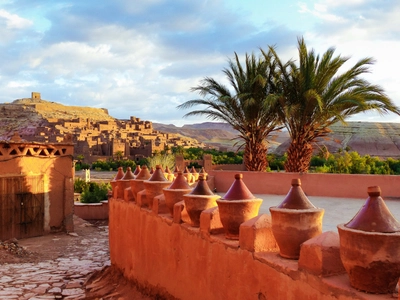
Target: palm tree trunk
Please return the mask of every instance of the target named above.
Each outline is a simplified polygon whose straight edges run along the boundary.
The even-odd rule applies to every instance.
[[[265,172],[268,166],[267,155],[267,145],[263,140],[259,141],[251,140],[246,141],[244,156],[244,163],[247,171],[258,171]]]
[[[285,164],[285,172],[295,172],[297,173],[302,172],[306,172],[308,171],[313,152],[313,148],[311,144],[302,137],[293,140],[292,141],[287,151],[287,160]]]

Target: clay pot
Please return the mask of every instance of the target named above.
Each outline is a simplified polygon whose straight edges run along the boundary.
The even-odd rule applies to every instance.
[[[112,189],[112,194],[114,198],[117,198],[116,188],[117,186],[117,181],[121,179],[125,174],[122,167],[119,167],[116,175],[113,180],[110,181],[110,182]]]
[[[135,177],[140,173],[141,169],[140,165],[137,165],[135,170],[133,174],[134,174]]]
[[[199,171],[199,176],[201,176],[202,175],[206,181],[208,178],[208,174],[204,168],[203,166],[200,172]]]
[[[193,182],[198,180],[199,176],[199,174],[194,167],[193,165],[190,171],[190,173],[192,174],[193,180],[192,178]]]
[[[148,180],[143,181],[144,187],[146,191],[146,196],[148,203],[149,208],[152,209],[154,197],[163,194],[163,188],[165,188],[171,185],[171,182],[166,179],[160,165],[157,165],[155,170],[154,171],[154,172]]]
[[[165,188],[163,188],[163,191],[165,198],[166,205],[168,209],[171,214],[173,217],[173,213],[174,205],[179,202],[183,200],[183,195],[189,193],[193,190],[192,189],[187,182],[182,172],[178,172],[176,179],[173,182],[169,187]]]
[[[213,207],[217,206],[216,200],[222,197],[218,196],[220,195],[215,195],[210,189],[203,175],[199,175],[199,180],[195,188],[188,194],[183,195],[184,203],[185,201],[185,206],[191,221],[191,225],[194,227],[200,227],[200,216],[202,211]]]
[[[173,173],[177,175],[177,174],[180,170],[178,166],[175,166]]]
[[[220,217],[225,233],[226,239],[239,239],[239,228],[242,223],[257,216],[263,199],[255,198],[254,196],[248,189],[242,180],[243,176],[242,174],[235,174],[235,180],[226,194],[220,199],[216,200],[219,210]]]
[[[118,193],[117,198],[122,199],[124,199],[124,191],[125,189],[130,187],[130,180],[133,180],[135,177],[133,173],[132,172],[130,167],[127,167],[127,170],[125,174],[121,179],[117,181],[118,191]]]
[[[188,183],[192,183],[193,182],[192,179],[193,175],[190,172],[186,166],[185,169],[183,173],[183,174],[187,180]]]
[[[164,175],[168,181],[174,181],[175,177],[175,176],[171,171],[167,165],[164,171]]]
[[[393,216],[387,207],[380,195],[381,192],[378,186],[368,187],[368,197],[364,205],[348,224],[341,224],[337,226],[340,240],[340,256],[349,278],[351,286],[359,290],[371,293],[393,293],[400,275],[400,224]]]
[[[301,183],[300,179],[292,179],[292,187],[281,204],[275,207],[270,207],[272,228],[272,231],[280,250],[280,256],[291,259],[298,259],[300,254],[300,247],[302,243],[322,233],[322,221],[325,209],[317,208],[312,204],[304,193],[301,187]]]
[[[130,185],[132,192],[134,200],[136,201],[137,195],[137,193],[143,190],[144,190],[144,186],[143,182],[144,180],[148,180],[151,176],[151,175],[146,165],[145,165],[141,167],[141,171],[139,173],[135,178],[135,179],[130,181]]]

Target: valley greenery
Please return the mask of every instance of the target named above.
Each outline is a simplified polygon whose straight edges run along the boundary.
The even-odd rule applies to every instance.
[[[332,173],[355,174],[381,174],[400,175],[400,159],[389,158],[385,159],[368,155],[362,155],[348,148],[344,150],[340,149],[336,154],[329,153],[323,146],[320,153],[311,157],[310,164],[308,172],[317,173]],[[125,159],[110,159],[106,161],[100,161],[94,162],[90,168],[99,171],[117,171],[118,167],[123,167],[125,172],[128,165],[133,171],[137,164],[141,166],[146,165],[150,168],[156,164],[160,164],[164,167],[168,166],[173,171],[175,160],[175,154],[182,154],[185,160],[203,160],[203,155],[212,154],[212,165],[233,164],[243,164],[244,151],[232,152],[231,151],[225,152],[212,149],[192,148],[172,148],[170,154],[162,153],[157,154],[150,158],[143,159],[136,164],[134,161]],[[265,171],[285,171],[285,165],[288,159],[287,154],[281,156],[271,153],[266,155],[268,166]],[[87,184],[83,180],[75,181],[75,191],[80,193]],[[202,168],[202,166],[195,162],[191,162],[188,167]]]

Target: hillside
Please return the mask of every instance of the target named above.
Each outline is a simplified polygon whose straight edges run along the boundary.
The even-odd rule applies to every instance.
[[[337,123],[330,127],[332,131],[329,135],[319,140],[316,149],[317,153],[318,147],[327,146],[331,153],[337,152],[339,148],[344,149],[348,147],[352,150],[364,155],[368,154],[372,156],[389,157],[400,157],[400,123],[347,122],[347,126]],[[196,138],[200,141],[218,146],[234,145],[230,139],[235,137],[235,131],[231,129],[228,124],[206,122],[206,123],[187,125],[181,127],[177,127],[173,125],[166,125],[164,127],[160,124],[155,124],[154,128],[162,128],[166,131],[170,130],[185,136]],[[288,133],[283,130],[278,132],[274,132],[268,140],[269,144],[269,152],[280,155],[284,154],[290,142]]]
[[[57,103],[39,99],[23,98],[25,99],[18,99],[10,103],[4,103],[0,104],[0,140],[8,140],[16,130],[22,135],[28,134],[33,134],[36,128],[41,127],[48,126],[50,119],[58,119],[71,120],[80,118],[85,119],[90,119],[94,121],[99,121],[114,120],[114,118],[109,115],[107,110],[88,107],[71,106],[67,106]]]
[[[107,109],[75,106],[68,106],[40,99],[25,98],[16,100],[11,103],[0,104],[0,140],[8,140],[16,130],[23,135],[34,135],[38,128],[49,126],[49,123],[57,119],[70,120],[78,119],[85,120],[89,119],[94,122],[109,121],[114,121],[118,123],[123,120],[117,120],[109,115]],[[326,145],[332,154],[340,149],[349,148],[363,155],[368,154],[372,156],[389,157],[400,157],[400,123],[392,123],[348,122],[347,127],[339,123],[331,126],[332,133],[318,141],[316,148]],[[165,133],[173,133],[183,138],[188,137],[208,145],[233,151],[237,149],[236,141],[237,133],[229,124],[217,122],[205,122],[198,124],[192,124],[179,127],[169,124],[152,123],[153,129]],[[271,135],[268,140],[270,153],[284,154],[289,144],[288,132],[282,130]],[[62,131],[66,133],[77,129],[63,127]]]

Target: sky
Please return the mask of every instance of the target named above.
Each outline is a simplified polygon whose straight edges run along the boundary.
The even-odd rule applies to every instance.
[[[208,121],[203,117],[182,118],[189,111],[178,110],[177,106],[189,100],[198,99],[199,95],[191,91],[205,77],[213,77],[222,83],[226,82],[222,71],[236,52],[241,58],[246,53],[260,54],[259,50],[274,46],[282,59],[297,59],[297,39],[303,36],[308,47],[321,54],[331,47],[336,49],[336,54],[351,57],[345,67],[350,67],[363,57],[372,57],[377,61],[365,76],[371,83],[380,85],[394,102],[400,107],[400,77],[395,72],[400,69],[400,1],[390,0],[306,0],[302,1],[230,0],[86,0],[54,1],[42,0],[0,0],[0,103],[7,103],[22,98],[29,98],[32,92],[40,92],[42,99],[63,104],[107,108],[111,116],[122,120],[133,116],[159,123],[180,125]],[[389,122],[400,122],[400,117],[393,114],[381,116],[375,112],[353,116],[350,121]]]

